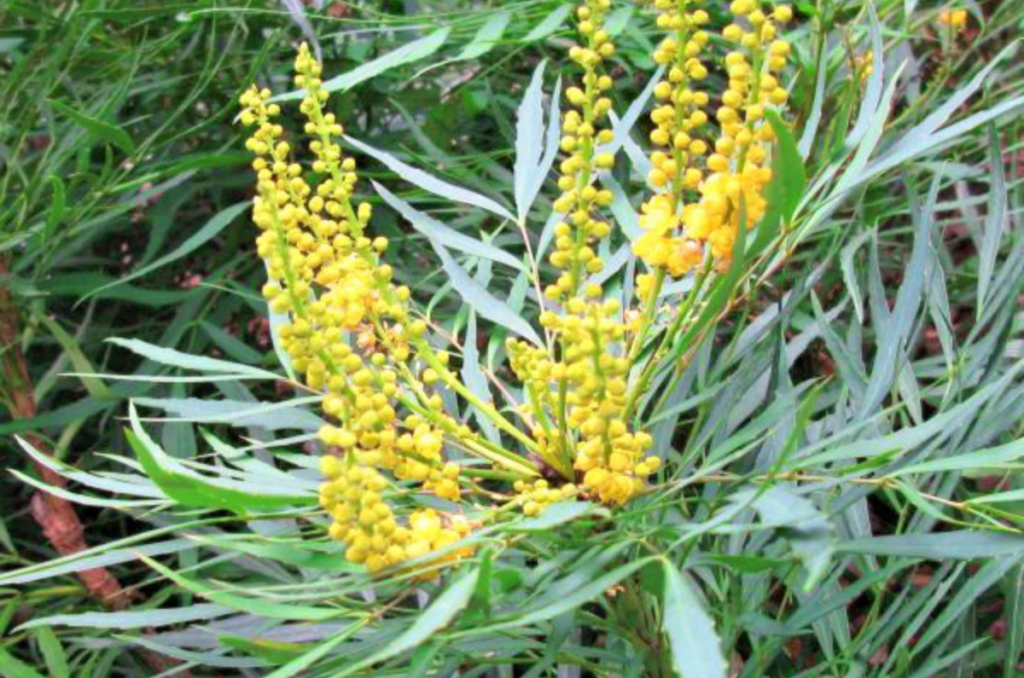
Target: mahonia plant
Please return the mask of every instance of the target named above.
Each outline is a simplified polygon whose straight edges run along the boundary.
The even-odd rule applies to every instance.
[[[777,34],[777,25],[790,21],[792,10],[780,5],[766,14],[755,0],[734,0],[729,8],[735,19],[722,33],[734,47],[720,62],[728,84],[711,122],[711,94],[701,86],[714,66],[708,14],[696,0],[648,0],[665,35],[652,56],[665,72],[655,89],[649,198],[642,204],[643,235],[633,242],[632,251],[648,270],[638,277],[636,309],[625,309],[594,280],[604,267],[598,251],[613,229],[603,213],[614,200],[600,180],[613,166],[609,61],[616,49],[604,25],[612,0],[585,0],[576,9],[580,42],[568,51],[582,76],[565,94],[571,106],[562,119],[561,160],[551,263],[558,275],[543,291],[539,321],[548,337],[543,346],[512,338],[506,345],[512,370],[522,383],[524,401],[519,409],[526,431],[468,389],[449,365],[450,355],[431,342],[428,321],[416,310],[409,287],[396,284],[384,258],[389,242],[370,233],[371,205],[356,198],[357,164],[338,145],[344,129],[328,108],[319,65],[303,44],[295,61],[295,84],[305,92],[300,107],[312,164],[296,162],[270,91],[253,86],[241,97],[243,123],[255,129],[247,142],[257,179],[253,210],[259,256],[265,260],[269,279],[262,291],[274,312],[287,315],[289,321],[278,329],[280,343],[309,388],[323,393],[322,410],[330,422],[318,435],[325,447],[320,503],[331,519],[330,536],[346,544],[346,558],[375,572],[445,549],[425,559],[428,571],[472,552],[457,545],[473,528],[464,513],[425,508],[403,514],[399,497],[411,491],[429,492],[454,507],[467,504],[466,492],[533,517],[555,502],[583,495],[617,507],[642,493],[663,462],[651,454],[652,435],[631,425],[638,401],[649,383],[650,368],[635,376],[645,339],[663,312],[657,301],[667,279],[677,279],[698,268],[704,276],[728,267],[739,229],[755,226],[768,207],[764,189],[773,174],[767,164],[774,133],[764,111],[784,106],[787,94],[778,79],[791,49]],[[441,387],[454,391],[505,434],[498,443],[444,410]],[[456,463],[446,455],[452,448],[486,461],[490,469]],[[483,480],[508,481],[505,493],[481,487]],[[678,308],[668,332],[679,332],[682,313]]]

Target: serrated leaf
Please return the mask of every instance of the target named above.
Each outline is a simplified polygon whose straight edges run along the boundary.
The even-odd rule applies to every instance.
[[[668,638],[675,669],[682,678],[726,678],[728,665],[721,648],[721,642],[714,628],[714,623],[690,585],[674,565],[666,560],[662,563],[665,577],[662,628]]]

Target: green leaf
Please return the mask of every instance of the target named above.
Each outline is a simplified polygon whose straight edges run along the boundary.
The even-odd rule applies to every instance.
[[[490,390],[490,385],[480,366],[480,358],[477,346],[478,337],[476,312],[470,308],[463,345],[463,363],[460,373],[465,385],[480,401],[493,405],[493,397]],[[501,445],[500,434],[496,426],[483,410],[471,404],[469,406],[479,426],[490,441],[499,446]]]
[[[365,81],[376,77],[387,71],[425,58],[435,53],[446,41],[450,31],[449,27],[444,27],[428,35],[405,45],[371,61],[363,64],[348,72],[326,80],[322,87],[329,92],[343,92]],[[304,89],[274,96],[270,101],[277,102],[302,99],[307,93]]]
[[[548,532],[554,528],[582,517],[591,515],[606,518],[610,516],[608,510],[591,502],[581,501],[560,501],[551,505],[539,516],[509,525],[506,529],[510,531],[523,532]]]
[[[653,556],[634,560],[594,579],[590,578],[581,586],[547,601],[531,609],[520,609],[512,619],[488,626],[480,631],[489,633],[500,630],[527,626],[554,618],[572,611],[602,595],[631,575],[656,560]]]
[[[116,612],[89,612],[73,614],[59,614],[32,620],[22,625],[20,629],[28,629],[45,626],[63,626],[84,628],[129,629],[165,626],[198,621],[203,621],[220,617],[233,613],[232,609],[226,606],[211,604],[196,604],[188,607],[178,608],[135,610]]]
[[[991,471],[1008,470],[1012,468],[1010,464],[1024,456],[1024,438],[1000,446],[983,450],[973,451],[965,454],[913,464],[894,471],[888,474],[893,477],[912,474],[920,474],[953,471]]]
[[[291,678],[314,664],[329,653],[336,647],[349,638],[357,631],[366,625],[367,620],[362,620],[351,625],[339,633],[318,644],[301,655],[293,659],[273,672],[267,675],[266,678]]]
[[[413,167],[385,152],[370,146],[349,136],[343,138],[357,150],[378,160],[399,177],[435,195],[457,202],[485,209],[505,219],[515,221],[515,217],[505,208],[492,199],[469,190],[443,181],[419,169]]]
[[[466,303],[474,309],[481,316],[507,329],[539,346],[543,346],[543,341],[529,323],[505,303],[498,299],[466,272],[464,268],[454,260],[444,247],[439,242],[431,242],[432,246],[442,261],[443,268],[448,275],[452,285]]]
[[[91,363],[79,345],[78,341],[64,330],[56,320],[46,315],[39,315],[40,321],[50,332],[60,345],[77,372],[81,375],[79,378],[91,397],[103,400],[111,399],[110,391],[102,379],[94,375],[95,371]]]
[[[46,224],[43,237],[43,241],[49,241],[54,235],[64,216],[66,209],[66,190],[64,182],[56,175],[51,175],[48,180],[53,189],[53,196],[50,209],[47,215]]]
[[[50,678],[70,678],[70,671],[66,653],[58,637],[50,626],[40,626],[33,632],[44,660]]]
[[[332,678],[345,678],[378,663],[419,647],[442,629],[450,624],[455,618],[469,603],[475,590],[479,571],[475,568],[462,575],[454,582],[424,610],[418,614],[411,626],[381,649],[361,660],[350,664],[344,669],[333,675]]]
[[[558,99],[560,94],[560,80],[552,98],[548,123],[545,130],[543,105],[543,78],[546,62],[542,61],[536,69],[518,110],[516,132],[516,158],[514,168],[514,191],[517,214],[521,224],[525,223],[528,214],[546,179],[552,163],[559,149]]]
[[[676,671],[684,678],[726,678],[728,665],[721,648],[721,642],[715,630],[713,621],[685,578],[673,564],[666,560],[662,563],[665,577],[663,604],[662,628],[668,638]]]
[[[767,109],[765,115],[772,127],[777,139],[777,154],[772,163],[773,175],[768,190],[770,196],[778,201],[783,219],[787,222],[791,221],[804,195],[807,181],[805,168],[790,129],[775,110]]]
[[[296,429],[310,431],[317,431],[325,423],[317,415],[301,406],[322,402],[322,396],[308,396],[279,402],[267,402],[232,400],[206,400],[198,398],[137,398],[134,402],[141,406],[160,409],[170,414],[170,418],[161,418],[160,421],[169,421],[199,423],[225,423],[239,427],[257,426],[269,430]]]
[[[221,349],[231,358],[247,364],[260,364],[263,355],[245,343],[221,328],[204,320],[199,323],[202,329],[216,346]]]
[[[506,11],[499,11],[490,15],[468,44],[463,48],[453,61],[476,59],[488,53],[500,42],[511,17],[510,13]]]
[[[996,130],[991,126],[989,133],[989,149],[990,183],[987,208],[982,237],[982,246],[979,254],[977,319],[982,317],[988,297],[988,290],[992,281],[997,257],[1005,228],[1008,211],[1008,198],[1003,159]]]
[[[47,678],[16,658],[0,646],[0,674],[6,678]]]
[[[116,281],[94,289],[82,298],[82,301],[112,287],[126,283],[144,276],[170,263],[186,256],[211,240],[227,227],[237,217],[251,207],[251,203],[246,201],[224,209],[211,218],[204,226],[195,232],[171,252],[123,277]]]
[[[1024,556],[1024,535],[981,532],[972,529],[939,533],[895,535],[841,542],[835,547],[838,552],[922,558],[936,560],[989,558],[1003,556]]]
[[[811,501],[780,486],[773,486],[763,490],[746,490],[738,493],[730,500],[734,503],[743,504],[750,502],[766,525],[784,529],[794,555],[802,561],[808,572],[805,590],[810,590],[826,574],[834,547],[834,530],[832,525]]]
[[[195,371],[218,373],[246,378],[272,380],[280,379],[280,375],[246,365],[227,361],[188,354],[172,349],[160,347],[138,339],[125,339],[114,337],[106,341],[131,351],[136,354],[160,364]]]
[[[51,100],[50,104],[60,113],[69,118],[75,123],[86,130],[89,134],[102,140],[120,149],[127,155],[132,156],[135,152],[135,146],[130,136],[123,128],[94,118],[73,109],[60,101]]]
[[[127,438],[149,478],[170,498],[186,506],[227,509],[244,516],[251,510],[274,510],[313,503],[316,499],[311,495],[303,495],[269,483],[256,484],[222,477],[214,478],[201,475],[163,452],[142,428],[134,404],[130,404],[130,417],[132,429],[126,431]]]
[[[872,119],[877,110],[882,97],[884,83],[885,65],[883,50],[882,28],[873,2],[866,3],[873,62],[872,71],[868,79],[867,85],[854,127],[847,136],[846,143],[847,148],[855,148],[870,128]]]
[[[426,214],[417,210],[375,181],[372,184],[382,199],[408,221],[410,225],[425,236],[432,242],[436,242],[446,247],[469,255],[487,259],[501,263],[521,271],[527,270],[523,263],[514,256],[495,246],[465,235],[445,225]]]
[[[268,619],[274,619],[318,622],[347,617],[350,613],[347,609],[304,606],[293,601],[285,602],[276,602],[249,596],[245,596],[212,587],[174,571],[148,556],[141,556],[145,563],[178,586],[212,602],[229,608]]]
[[[572,10],[572,6],[568,4],[560,4],[528,33],[521,42],[528,43],[540,40],[546,38],[562,27]]]

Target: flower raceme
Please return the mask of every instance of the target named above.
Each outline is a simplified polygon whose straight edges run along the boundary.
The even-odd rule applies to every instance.
[[[599,244],[613,235],[605,212],[614,197],[600,180],[613,167],[609,62],[616,50],[604,26],[611,0],[585,0],[575,9],[580,42],[568,52],[581,77],[565,94],[571,107],[563,117],[554,247],[549,259],[557,275],[543,290],[539,320],[549,339],[543,346],[511,338],[506,345],[511,370],[522,383],[523,400],[514,412],[525,428],[468,389],[449,365],[454,356],[437,348],[408,288],[394,283],[392,267],[384,261],[389,242],[370,233],[371,205],[357,199],[357,163],[337,143],[344,129],[329,108],[320,67],[303,44],[295,61],[295,84],[303,90],[304,139],[312,161],[302,165],[279,120],[281,111],[268,90],[252,87],[241,96],[242,122],[254,130],[247,142],[257,179],[252,218],[258,228],[257,251],[266,263],[268,281],[262,291],[272,309],[289,319],[278,331],[281,345],[308,388],[323,394],[322,409],[328,423],[318,434],[324,446],[320,503],[331,519],[330,536],[346,544],[346,558],[375,572],[424,556],[431,567],[458,560],[473,551],[451,545],[469,535],[472,524],[507,516],[506,507],[534,516],[555,502],[579,496],[621,506],[646,490],[647,479],[661,469],[662,459],[650,453],[654,441],[633,416],[646,382],[636,378],[644,341],[659,316],[657,301],[665,278],[680,278],[696,267],[728,266],[738,229],[753,227],[765,212],[773,129],[765,120],[765,110],[785,105],[786,92],[778,81],[790,48],[775,32],[793,16],[787,6],[763,12],[754,0],[735,0],[730,7],[735,19],[722,33],[734,47],[719,64],[712,56],[710,16],[695,0],[648,0],[665,35],[653,57],[664,69],[652,113],[650,195],[641,208],[644,233],[631,246],[648,271],[638,276],[636,311],[605,291],[597,276],[603,269]],[[484,436],[442,405],[442,390],[452,392],[494,423],[501,436]],[[702,83],[720,65],[729,83],[718,102]],[[423,507],[423,493],[436,495],[432,508]]]

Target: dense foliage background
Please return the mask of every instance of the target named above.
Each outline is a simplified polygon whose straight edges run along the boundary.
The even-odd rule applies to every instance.
[[[286,439],[266,412],[235,420],[181,405],[188,396],[233,402],[285,400],[289,389],[271,381],[187,381],[166,359],[105,341],[119,336],[256,368],[279,370],[260,289],[265,276],[242,205],[253,196],[235,102],[253,80],[285,89],[296,44],[307,38],[323,53],[325,78],[354,73],[334,105],[347,134],[454,183],[511,205],[517,109],[537,66],[546,59],[545,92],[574,74],[563,54],[571,32],[570,5],[546,0],[515,2],[193,2],[0,0],[0,454],[7,472],[0,481],[0,674],[11,678],[182,675],[303,675],[402,675],[574,676],[664,675],[662,625],[686,628],[703,608],[713,619],[734,676],[1015,676],[1024,660],[1024,477],[1022,473],[1024,237],[1021,222],[1022,2],[969,2],[969,29],[952,36],[936,22],[943,5],[906,1],[798,3],[791,107],[808,180],[788,257],[747,288],[729,318],[708,338],[659,418],[672,471],[663,487],[621,513],[580,506],[486,536],[474,566],[415,592],[398,580],[377,591],[396,611],[377,627],[369,584],[323,543],[297,548],[294,515],[251,521],[123,494],[140,477],[124,431],[129,401],[180,404],[149,431],[174,458],[207,458],[215,441],[244,445],[235,425],[257,440]],[[468,314],[423,237],[381,205],[373,228],[391,239],[396,274],[440,320],[463,329]],[[656,30],[645,11],[624,1],[614,15],[616,110],[624,115],[650,82]],[[362,172],[457,230],[514,250],[521,245],[514,227],[485,212],[453,207],[364,155]],[[61,496],[39,494],[38,479],[55,484],[67,470],[27,454],[15,437],[82,472]],[[456,621],[428,603],[461,594],[469,610]],[[659,607],[615,592],[628,579],[664,601]],[[477,344],[485,361],[500,351],[502,334],[481,330]],[[320,617],[319,602],[343,596],[349,618]],[[507,297],[515,282],[496,268],[488,288]],[[697,606],[674,582],[680,571],[703,592]],[[426,632],[413,652],[406,634],[416,618]],[[645,115],[630,137],[645,148]],[[874,75],[858,66],[874,50]],[[315,519],[301,523],[307,537],[319,530]],[[757,501],[741,503],[757,478]],[[616,175],[630,191],[629,164]],[[536,210],[539,237],[548,198]]]

